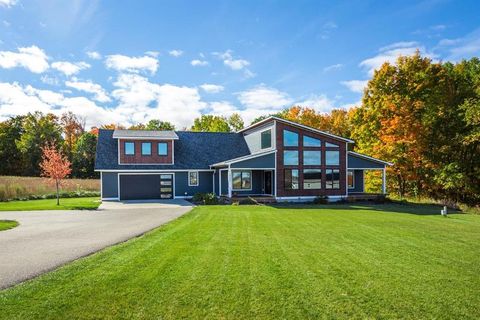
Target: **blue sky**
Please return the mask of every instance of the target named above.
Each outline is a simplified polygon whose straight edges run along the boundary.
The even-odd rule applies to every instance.
[[[455,61],[480,55],[480,2],[435,0],[412,1],[107,1],[0,0],[0,119],[37,110],[59,114],[71,110],[86,119],[88,126],[114,122],[126,124],[144,122],[154,117],[173,122],[180,128],[189,126],[198,115],[207,113],[227,116],[238,111],[248,122],[258,115],[272,113],[294,104],[308,106],[323,112],[336,108],[348,108],[360,101],[363,87],[375,69],[385,61],[394,61],[399,54],[408,55],[418,50],[435,60]]]

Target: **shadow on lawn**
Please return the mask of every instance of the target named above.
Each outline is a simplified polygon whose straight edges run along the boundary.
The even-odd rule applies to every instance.
[[[277,209],[318,209],[341,210],[367,210],[387,212],[398,213],[421,215],[440,215],[440,211],[443,207],[439,205],[431,204],[418,204],[406,203],[392,202],[381,204],[373,204],[370,202],[356,202],[356,203],[318,204],[301,204],[279,203],[268,205]],[[460,214],[463,212],[449,208],[449,214]]]

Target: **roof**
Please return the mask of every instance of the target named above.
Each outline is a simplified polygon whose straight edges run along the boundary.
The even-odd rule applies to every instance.
[[[140,138],[160,140],[178,140],[179,138],[175,132],[176,131],[168,131],[146,130],[124,130],[116,129],[113,133],[113,139],[123,138],[127,139],[130,138],[134,138],[138,139]]]
[[[362,154],[356,152],[350,151],[348,151],[348,154],[354,156],[376,162],[386,165],[391,166],[394,164],[389,162],[388,162],[375,158]]]
[[[227,166],[230,164],[246,160],[251,159],[262,156],[277,152],[275,150],[272,150],[268,151],[260,152],[243,156],[216,163],[211,165],[211,167],[226,166]]]
[[[138,164],[118,165],[118,140],[113,137],[114,130],[100,129],[97,144],[97,153],[95,165],[95,170],[169,170],[202,169],[210,169],[211,164],[251,154],[242,134],[234,133],[200,132],[178,131],[175,132],[179,139],[174,142],[174,165],[144,165]]]
[[[354,141],[350,139],[346,138],[336,135],[320,130],[314,128],[309,126],[304,125],[291,121],[274,116],[270,116],[260,121],[249,126],[238,131],[236,132],[240,133],[244,132],[252,128],[273,120],[278,121],[307,130],[325,135],[345,142],[350,143],[354,143]]]

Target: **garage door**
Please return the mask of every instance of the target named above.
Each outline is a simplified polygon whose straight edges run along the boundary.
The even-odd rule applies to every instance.
[[[166,199],[173,198],[173,175],[169,174],[157,174],[153,175],[147,174],[149,175],[120,175],[120,200],[135,200],[158,199]]]

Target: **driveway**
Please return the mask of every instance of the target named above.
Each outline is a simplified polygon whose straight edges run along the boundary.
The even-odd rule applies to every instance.
[[[110,202],[103,203],[97,211],[89,211],[72,210],[64,211],[44,211],[0,212],[0,219],[7,219],[19,221],[20,225],[16,228],[0,232],[0,289],[8,287],[56,268],[66,263],[95,252],[104,248],[143,234],[182,215],[191,210],[192,206],[189,202],[182,200],[170,200],[166,201],[141,203],[137,202],[120,203]]]

